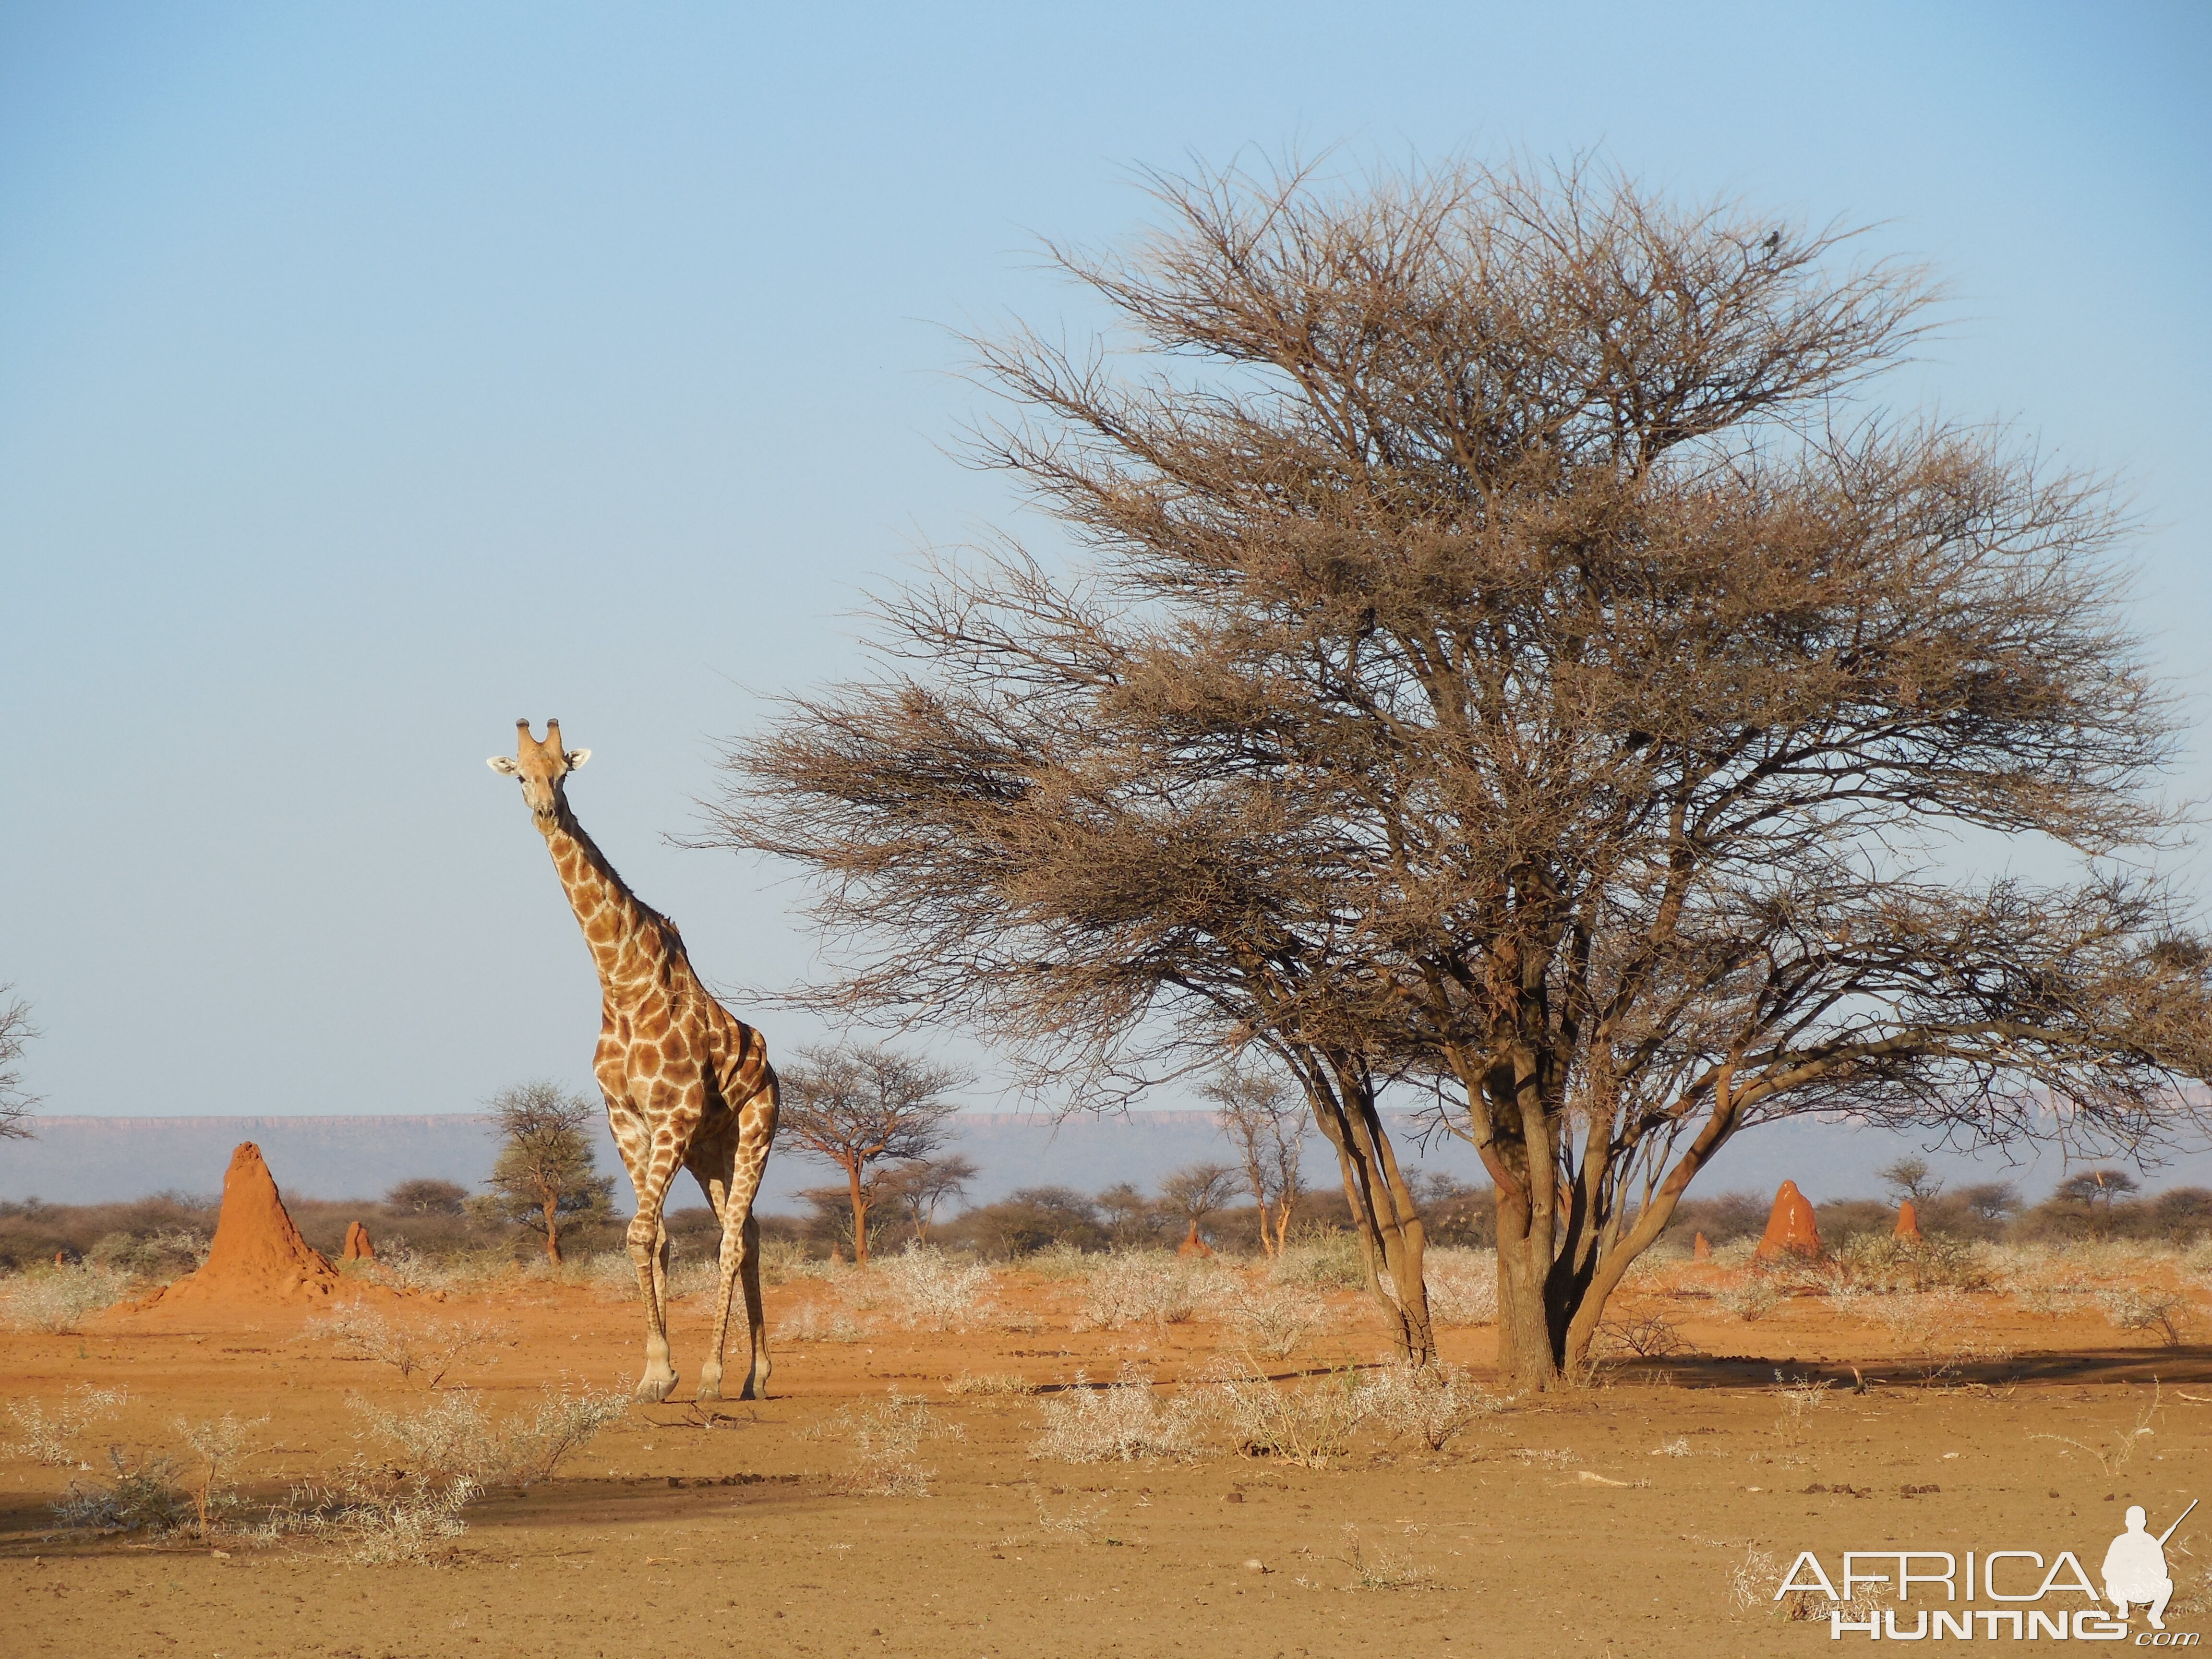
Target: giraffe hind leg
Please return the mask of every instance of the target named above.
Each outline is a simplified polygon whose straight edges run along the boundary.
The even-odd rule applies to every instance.
[[[664,1172],[656,1164],[639,1193],[640,1208],[629,1225],[627,1243],[646,1308],[647,1323],[646,1369],[634,1392],[635,1399],[655,1404],[666,1399],[679,1380],[672,1363],[666,1329],[665,1283],[667,1238],[662,1213],[672,1167]]]

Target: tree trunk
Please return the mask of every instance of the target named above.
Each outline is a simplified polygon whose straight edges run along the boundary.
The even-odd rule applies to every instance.
[[[557,1198],[549,1198],[543,1203],[543,1212],[546,1231],[546,1249],[550,1262],[556,1267],[562,1265],[562,1258],[560,1248],[557,1219]]]
[[[857,1158],[848,1164],[849,1200],[853,1216],[855,1266],[866,1267],[869,1259],[867,1240],[868,1194],[860,1177],[860,1166]]]
[[[1436,1353],[1423,1277],[1425,1229],[1375,1104],[1371,1082],[1358,1059],[1302,1051],[1295,1062],[1321,1129],[1337,1152],[1347,1202],[1363,1250],[1370,1290],[1384,1312],[1387,1328],[1401,1358],[1415,1366],[1427,1364]]]

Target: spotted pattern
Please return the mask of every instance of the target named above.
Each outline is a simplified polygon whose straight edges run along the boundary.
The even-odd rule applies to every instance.
[[[682,1170],[692,1173],[721,1224],[721,1273],[712,1350],[702,1370],[697,1398],[720,1399],[724,1352],[735,1287],[742,1282],[750,1346],[741,1398],[763,1398],[769,1373],[759,1273],[759,1228],[752,1211],[778,1121],[778,1084],[761,1034],[723,1009],[693,972],[676,925],[635,897],[577,822],[565,800],[565,776],[580,762],[562,748],[556,720],[539,741],[519,721],[519,754],[511,769],[500,757],[494,767],[519,779],[592,955],[602,988],[602,1027],[593,1062],[615,1141],[639,1200],[627,1237],[647,1314],[647,1362],[636,1397],[662,1401],[677,1386],[666,1334],[668,1240],[663,1212],[669,1188]]]

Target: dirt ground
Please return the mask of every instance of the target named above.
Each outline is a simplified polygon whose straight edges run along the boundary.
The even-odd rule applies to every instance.
[[[2145,1504],[2157,1529],[2212,1483],[2212,1348],[2166,1348],[2090,1319],[2009,1316],[1994,1297],[1985,1331],[2014,1354],[1932,1385],[1808,1297],[1753,1324],[1670,1313],[1704,1356],[1613,1370],[1589,1389],[1487,1416],[1443,1454],[1365,1449],[1328,1469],[1231,1455],[1079,1465],[1031,1458],[1047,1395],[956,1398],[944,1386],[961,1373],[1018,1373],[1048,1390],[1137,1361],[1169,1385],[1229,1339],[1205,1322],[1123,1333],[1070,1331],[1065,1288],[1007,1274],[1000,1296],[1036,1328],[955,1336],[884,1328],[851,1342],[780,1343],[769,1401],[687,1407],[707,1314],[697,1300],[678,1304],[678,1403],[635,1408],[538,1486],[480,1501],[443,1565],[353,1566],[310,1546],[138,1542],[59,1534],[50,1506],[72,1474],[16,1455],[0,1461],[0,1654],[113,1656],[640,1655],[1221,1656],[1526,1654],[1759,1656],[1828,1650],[1829,1627],[1731,1603],[1731,1577],[1753,1549],[1784,1567],[1808,1548],[1832,1565],[1844,1550],[2073,1550],[2094,1571],[2128,1503]],[[266,1417],[243,1490],[265,1502],[361,1451],[348,1395],[419,1405],[421,1383],[305,1338],[303,1310],[175,1319],[115,1313],[87,1322],[85,1335],[0,1335],[0,1398],[56,1403],[79,1383],[127,1388],[128,1405],[93,1440],[175,1446],[178,1419]],[[406,1304],[392,1318],[488,1319],[506,1346],[450,1381],[518,1407],[550,1379],[628,1385],[641,1362],[639,1310],[581,1289],[527,1281],[489,1295]],[[853,1497],[838,1481],[852,1458],[838,1417],[893,1389],[927,1396],[943,1433],[923,1444],[928,1496]],[[1342,1325],[1280,1369],[1282,1375],[1375,1358],[1357,1297],[1345,1294]],[[2212,1523],[2176,1534],[2168,1559],[2187,1601],[2212,1547]],[[1488,1373],[1491,1333],[1449,1332],[1446,1358]],[[803,1280],[769,1291],[771,1328],[823,1289]],[[1778,1389],[1775,1373],[1840,1381],[1809,1405]],[[2175,1611],[2172,1630],[2212,1628],[2212,1616]]]

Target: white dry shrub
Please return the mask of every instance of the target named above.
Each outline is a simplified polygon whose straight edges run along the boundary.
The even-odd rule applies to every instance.
[[[933,1247],[911,1244],[904,1252],[879,1264],[875,1270],[884,1292],[881,1304],[906,1327],[940,1332],[968,1331],[972,1322],[991,1323],[999,1310],[986,1292],[994,1281],[990,1268],[978,1262],[959,1261]]]
[[[424,1319],[395,1322],[362,1304],[342,1305],[309,1322],[303,1336],[309,1341],[330,1340],[343,1355],[391,1365],[404,1379],[434,1390],[456,1366],[482,1358],[501,1342],[498,1330],[482,1320]]]
[[[1730,1570],[1728,1581],[1729,1598],[1732,1608],[1738,1613],[1748,1612],[1765,1602],[1782,1576],[1780,1565],[1770,1553],[1759,1549],[1753,1544],[1747,1544],[1745,1557]]]
[[[803,1245],[789,1238],[764,1239],[760,1247],[760,1272],[763,1285],[775,1287],[799,1279],[822,1277],[825,1264],[811,1261]]]
[[[207,1538],[215,1521],[237,1507],[236,1477],[243,1464],[259,1449],[254,1431],[268,1424],[268,1417],[243,1420],[227,1412],[221,1419],[192,1423],[183,1418],[176,1419],[175,1428],[195,1459],[185,1485],[196,1510],[198,1535]]]
[[[946,1381],[946,1392],[956,1396],[997,1397],[1032,1395],[1037,1392],[1036,1384],[1018,1374],[999,1373],[977,1375],[963,1374]]]
[[[847,1408],[821,1431],[849,1443],[854,1455],[854,1467],[836,1479],[838,1489],[854,1495],[927,1497],[936,1471],[921,1467],[917,1457],[924,1440],[963,1437],[959,1425],[939,1424],[925,1400],[893,1389],[881,1404],[865,1409]]]
[[[1427,1251],[1423,1262],[1431,1319],[1437,1325],[1449,1327],[1474,1327],[1495,1323],[1498,1310],[1497,1264],[1495,1250],[1445,1248]]]
[[[2187,1298],[2180,1292],[2153,1285],[2132,1286],[2115,1286],[2094,1293],[2094,1301],[2109,1322],[2116,1328],[2128,1331],[2142,1330],[2155,1333],[2167,1346],[2180,1346],[2191,1308]]]
[[[850,1344],[872,1333],[869,1324],[856,1318],[850,1310],[836,1302],[811,1301],[800,1305],[778,1324],[775,1334],[778,1341],[793,1343],[821,1342]]]
[[[1714,1266],[1727,1268],[1743,1268],[1751,1265],[1759,1240],[1754,1237],[1746,1237],[1723,1243],[1713,1249],[1711,1260]]]
[[[126,1276],[167,1283],[203,1266],[211,1246],[211,1236],[196,1229],[171,1226],[141,1234],[116,1231],[102,1237],[88,1253],[93,1261]]]
[[[1752,1273],[1713,1292],[1713,1300],[1723,1310],[1747,1322],[1753,1322],[1771,1314],[1781,1304],[1781,1293],[1771,1281],[1762,1274]]]
[[[1417,1440],[1431,1451],[1440,1451],[1478,1419],[1499,1410],[1499,1402],[1476,1384],[1466,1370],[1434,1360],[1419,1367],[1399,1362],[1386,1363],[1361,1377],[1358,1385],[1362,1416],[1387,1435]]]
[[[1350,1370],[1305,1385],[1277,1386],[1257,1366],[1233,1362],[1222,1362],[1214,1368],[1200,1395],[1209,1417],[1224,1431],[1231,1449],[1242,1455],[1273,1457],[1306,1468],[1325,1468],[1348,1451],[1355,1431],[1368,1417],[1372,1400]]]
[[[399,1244],[383,1249],[374,1261],[365,1265],[368,1276],[396,1287],[430,1293],[469,1293],[480,1291],[501,1280],[525,1275],[507,1249],[489,1248],[432,1259],[406,1245]]]
[[[1024,1257],[1019,1265],[1045,1279],[1054,1280],[1076,1280],[1088,1278],[1097,1268],[1113,1258],[1103,1253],[1087,1252],[1066,1240],[1055,1240],[1043,1249]]]
[[[71,1530],[110,1534],[141,1531],[160,1537],[190,1528],[195,1513],[192,1500],[179,1484],[174,1461],[162,1453],[137,1458],[126,1454],[121,1446],[110,1446],[107,1455],[109,1468],[106,1480],[73,1480],[65,1494],[50,1507],[64,1527]]]
[[[394,1412],[356,1397],[348,1402],[362,1420],[367,1432],[398,1449],[408,1470],[428,1482],[468,1481],[479,1487],[526,1486],[550,1477],[562,1460],[624,1415],[632,1400],[626,1391],[557,1389],[548,1383],[534,1406],[494,1422],[479,1395],[458,1390],[435,1395],[411,1412]]]
[[[612,1301],[642,1302],[635,1266],[625,1250],[593,1255],[580,1264],[583,1279],[600,1296]],[[671,1262],[665,1283],[665,1298],[672,1301],[719,1289],[720,1263],[712,1256],[701,1258],[675,1257]]]
[[[274,1510],[253,1533],[256,1541],[267,1545],[295,1538],[331,1545],[339,1559],[358,1565],[435,1565],[451,1542],[468,1531],[462,1512],[481,1489],[466,1477],[438,1481],[374,1469],[356,1460],[334,1483],[309,1483],[294,1487],[286,1504]]]
[[[1331,1229],[1315,1231],[1291,1239],[1271,1265],[1272,1276],[1282,1282],[1323,1291],[1363,1287],[1368,1282],[1365,1260],[1358,1238],[1350,1232]]]
[[[1934,1381],[1972,1363],[2002,1360],[2010,1357],[2010,1351],[1990,1341],[1978,1329],[1974,1306],[1968,1293],[1954,1286],[1919,1292],[1900,1294],[1883,1298],[1876,1316],[1901,1355],[1914,1364],[1924,1381]]]
[[[1124,1363],[1114,1384],[1094,1387],[1079,1370],[1071,1389],[1042,1402],[1043,1431],[1029,1453],[1031,1457],[1082,1463],[1188,1455],[1195,1449],[1190,1407],[1183,1401],[1164,1404],[1155,1392],[1150,1373]]]
[[[1318,1296],[1297,1285],[1232,1278],[1216,1297],[1215,1309],[1230,1322],[1241,1327],[1257,1349],[1279,1360],[1288,1358],[1313,1331],[1324,1326],[1330,1317],[1328,1304]]]
[[[100,1389],[82,1383],[64,1397],[49,1419],[41,1402],[33,1397],[8,1402],[7,1413],[21,1437],[5,1445],[8,1453],[54,1467],[88,1468],[75,1443],[90,1425],[113,1416],[128,1401],[127,1391],[120,1389]]]
[[[1118,1330],[1135,1322],[1150,1322],[1160,1328],[1192,1319],[1218,1273],[1163,1251],[1118,1253],[1104,1260],[1083,1283],[1080,1328]]]
[[[76,1332],[87,1317],[120,1301],[130,1284],[127,1275],[101,1263],[88,1261],[41,1268],[0,1282],[0,1319],[14,1328],[55,1334]]]

